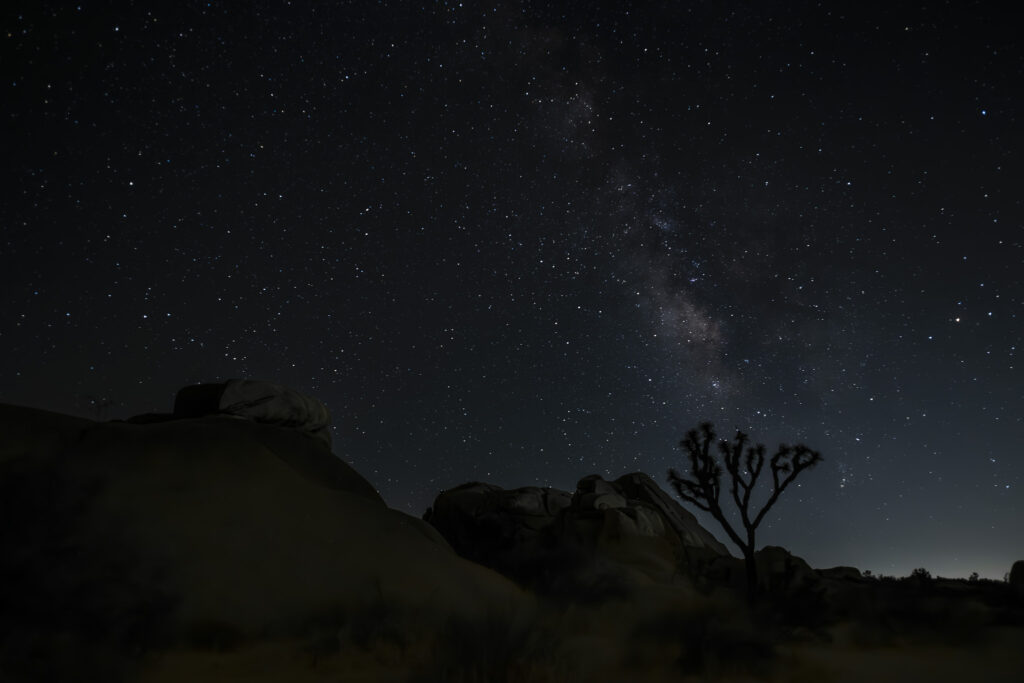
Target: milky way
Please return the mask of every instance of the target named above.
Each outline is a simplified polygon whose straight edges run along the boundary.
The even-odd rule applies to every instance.
[[[1001,577],[1020,554],[1024,388],[1017,355],[1022,342],[1021,49],[1012,20],[990,8],[914,8],[844,14],[801,4],[669,3],[647,10],[587,4],[566,15],[544,3],[349,3],[252,7],[184,2],[164,10],[39,4],[4,21],[5,200],[0,208],[0,400],[108,419],[170,409],[176,389],[188,383],[250,376],[286,384],[321,398],[333,412],[335,451],[368,477],[394,507],[419,515],[439,490],[471,480],[572,489],[583,475],[646,471],[664,484],[667,467],[681,465],[678,439],[701,420],[712,419],[724,437],[739,428],[768,443],[804,441],[826,457],[778,504],[759,539],[788,547],[817,566],[847,564],[895,575],[922,565],[935,574]]]

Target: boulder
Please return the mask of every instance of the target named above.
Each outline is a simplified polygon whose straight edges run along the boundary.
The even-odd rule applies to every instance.
[[[608,482],[598,475],[591,475],[580,480],[573,498],[573,504],[562,512],[553,528],[555,535],[564,545],[583,547],[602,559],[612,561],[634,579],[648,579],[660,582],[672,582],[683,573],[694,573],[707,559],[729,555],[729,550],[701,526],[694,516],[664,492],[649,475],[641,473],[630,473]]]
[[[855,567],[845,566],[838,566],[836,567],[814,570],[822,578],[830,580],[845,581],[859,581],[863,579],[863,575],[861,571]]]
[[[499,574],[459,557],[431,525],[387,507],[369,483],[319,443],[292,429],[255,421],[210,417],[141,424],[84,420],[41,411],[0,405],[0,669],[3,680],[142,680],[124,666],[148,666],[153,652],[216,651],[251,642],[296,643],[297,652],[281,656],[298,661],[309,648],[337,652],[342,632],[382,623],[406,641],[417,623],[426,634],[455,615],[482,620],[527,600],[522,591]],[[165,680],[199,680],[181,670]]]
[[[298,430],[316,438],[330,448],[330,415],[325,405],[316,399],[280,385],[264,381],[243,379],[231,379],[223,383],[198,384],[185,387],[177,392],[174,408],[174,418],[190,418],[218,415],[232,416]]]
[[[573,494],[549,488],[527,487],[508,491],[492,484],[470,483],[441,493],[424,518],[438,530],[459,554],[542,590],[563,590],[572,584],[599,583],[672,582],[710,557],[727,556],[729,551],[698,523],[695,517],[673,500],[646,474],[632,473],[610,482],[595,474],[580,480]]]
[[[757,565],[759,582],[763,589],[774,592],[791,592],[817,582],[818,578],[814,571],[804,559],[794,555],[784,548],[779,546],[765,546],[754,554]]]
[[[819,584],[822,579],[803,559],[778,546],[767,546],[755,552],[755,561],[757,568],[759,589],[779,595],[794,593]],[[743,559],[723,556],[711,559],[703,565],[702,577],[713,583],[728,585],[738,592],[744,592],[746,588],[746,567]]]
[[[1024,560],[1019,560],[1014,562],[1011,568],[1008,579],[1011,586],[1016,591],[1024,593]]]
[[[528,561],[533,554],[541,551],[538,545],[542,539],[542,533],[563,508],[570,506],[571,496],[566,492],[546,487],[526,487],[510,490],[486,483],[473,482],[442,492],[424,516],[425,520],[438,530],[461,556],[491,567],[502,568],[509,573],[516,573],[514,568]]]
[[[638,501],[656,510],[666,521],[673,531],[677,534],[682,545],[691,548],[705,548],[718,555],[729,556],[729,550],[697,521],[696,517],[658,486],[650,476],[639,472],[624,475],[614,482],[617,489],[630,500]]]
[[[598,475],[590,475],[580,480],[572,497],[573,506],[578,509],[598,509],[621,508],[626,506],[626,500],[611,483],[606,481]]]

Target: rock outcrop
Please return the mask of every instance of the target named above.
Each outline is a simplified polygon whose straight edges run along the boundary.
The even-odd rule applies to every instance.
[[[595,474],[581,479],[574,494],[550,488],[527,487],[508,491],[490,484],[471,483],[441,493],[425,517],[461,555],[542,590],[581,589],[597,584],[631,584],[638,581],[672,582],[710,557],[729,556],[728,550],[697,522],[696,518],[660,489],[648,475],[633,472],[610,482]]]
[[[863,573],[859,569],[849,566],[838,566],[834,567],[815,570],[816,574],[825,579],[840,581],[859,581],[863,580]]]
[[[823,577],[809,566],[805,560],[778,546],[766,546],[755,552],[759,590],[780,595],[795,593],[818,585],[822,579],[841,580],[837,577]],[[746,591],[746,568],[743,560],[731,557],[719,557],[703,564],[702,577],[715,583],[731,586],[738,593]]]
[[[430,524],[388,508],[369,482],[316,441],[294,430],[263,422],[217,417],[183,418],[151,423],[99,422],[0,404],[0,668],[4,680],[111,680],[136,677],[106,668],[142,662],[140,653],[195,647],[220,649],[251,638],[301,639],[314,631],[336,650],[340,633],[360,613],[410,614],[441,621],[452,616],[497,613],[526,599],[521,589],[496,573],[459,557]]]
[[[1011,586],[1015,591],[1021,594],[1024,594],[1024,560],[1019,560],[1014,562],[1011,568],[1008,579]]]
[[[329,448],[331,444],[330,427],[330,415],[325,405],[317,399],[278,384],[258,380],[242,379],[231,379],[221,383],[210,383],[193,385],[182,388],[176,395],[174,410],[174,418],[190,418],[214,415],[234,416],[265,424],[270,424],[298,430],[320,440]]]
[[[508,490],[487,483],[471,482],[441,493],[424,516],[425,520],[438,530],[459,554],[468,559],[493,567],[509,567],[525,560],[536,553],[541,552],[542,536],[559,512],[571,504],[572,496],[565,492],[550,488],[530,487]]]

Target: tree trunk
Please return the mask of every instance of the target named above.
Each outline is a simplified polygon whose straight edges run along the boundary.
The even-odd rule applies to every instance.
[[[748,601],[753,601],[756,596],[758,585],[757,568],[753,549],[744,548],[744,555],[746,571],[747,585],[747,595]]]

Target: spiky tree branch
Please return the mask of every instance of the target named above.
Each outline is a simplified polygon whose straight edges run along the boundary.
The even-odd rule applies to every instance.
[[[766,460],[766,451],[763,444],[749,445],[749,436],[738,430],[733,442],[722,440],[718,443],[718,450],[730,479],[729,487],[730,495],[740,514],[744,535],[740,534],[729,521],[720,505],[722,467],[712,454],[711,448],[716,436],[711,422],[704,422],[696,429],[690,430],[679,444],[687,455],[689,463],[688,477],[671,468],[668,479],[680,498],[709,513],[718,521],[730,538],[743,552],[746,563],[749,595],[753,597],[757,584],[754,558],[756,529],[783,492],[802,471],[816,465],[823,457],[803,444],[792,446],[781,444],[775,454]],[[751,509],[752,495],[767,461],[772,479],[771,493],[760,510],[753,515]]]

